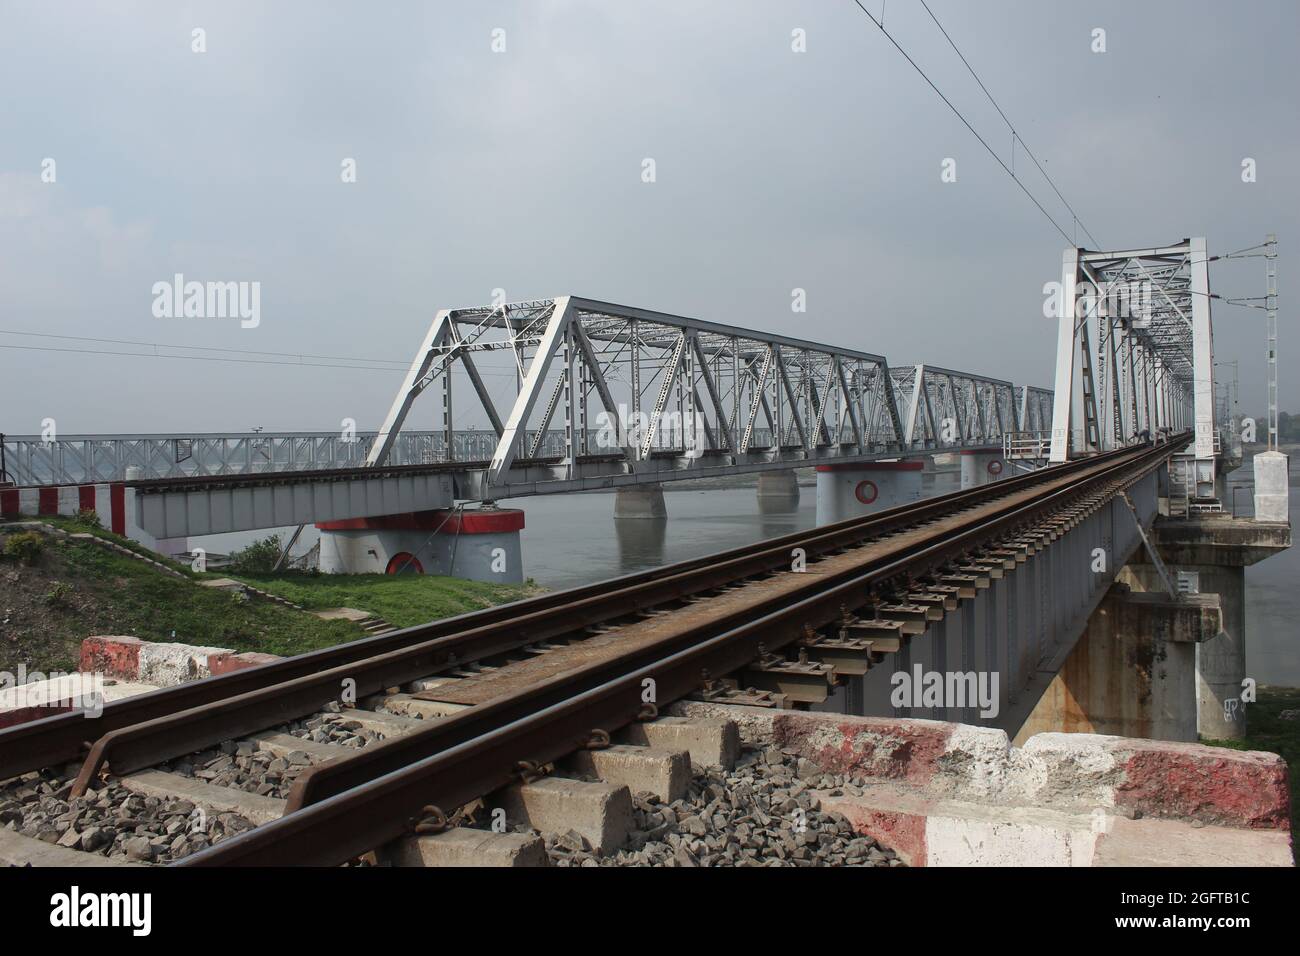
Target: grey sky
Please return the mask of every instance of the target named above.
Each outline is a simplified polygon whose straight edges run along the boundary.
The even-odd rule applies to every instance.
[[[373,4],[223,3],[0,4],[0,330],[408,361],[437,307],[485,303],[500,286],[511,300],[572,293],[885,353],[893,364],[923,361],[1050,387],[1055,329],[1042,315],[1042,283],[1058,278],[1064,240],[850,0],[666,2],[595,0]],[[931,2],[931,6],[1094,235],[1108,248],[1143,246],[1206,234],[1213,253],[1254,245],[1270,230],[1281,238],[1282,406],[1300,409],[1300,375],[1293,376],[1292,247],[1300,241],[1300,110],[1294,59],[1300,7],[1291,2]],[[401,377],[399,372],[79,355],[0,348],[0,430],[32,434],[51,416],[62,433],[334,429],[345,416],[376,427]],[[917,0],[887,0],[885,25],[1005,158],[1011,136]],[[179,271],[189,279],[260,281],[261,323],[153,318],[151,286]],[[1263,410],[1263,313],[1215,306],[1217,358],[1240,359],[1244,411]],[[1263,263],[1250,260],[1211,271],[1214,292],[1261,295]],[[122,350],[124,346],[0,335],[0,346]],[[1069,231],[1070,216],[1020,154],[1026,184]],[[790,312],[793,287],[807,289],[808,314]],[[358,183],[339,182],[344,157],[357,159]],[[1106,28],[1108,53],[1090,52],[1092,28]],[[1241,183],[1242,157],[1258,161],[1258,182]],[[939,181],[943,158],[957,159],[958,182]],[[793,28],[807,30],[807,54],[790,52]],[[656,159],[657,183],[640,182],[642,158]],[[207,53],[190,52],[193,28],[206,29]],[[490,51],[494,27],[506,29],[507,53]],[[41,183],[43,158],[57,161],[57,182]]]

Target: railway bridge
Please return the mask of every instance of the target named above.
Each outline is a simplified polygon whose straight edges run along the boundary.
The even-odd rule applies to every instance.
[[[299,746],[275,728],[302,716],[386,728],[387,738],[338,754],[325,747],[283,798],[257,803],[262,825],[184,859],[186,865],[345,861],[421,826],[442,830],[451,811],[654,721],[672,703],[961,721],[1019,737],[1059,729],[1178,741],[1242,736],[1252,694],[1245,668],[1244,567],[1290,545],[1286,457],[1272,448],[1254,455],[1254,515],[1240,518],[1222,507],[1222,476],[1242,463],[1235,424],[1215,406],[1205,241],[1106,253],[1073,248],[1064,255],[1053,393],[926,366],[893,369],[880,357],[568,297],[499,308],[439,312],[361,466],[129,479],[143,528],[166,536],[314,520],[341,533],[410,532],[407,522],[456,521],[462,534],[505,534],[497,497],[653,485],[686,477],[818,468],[819,526],[754,545],[281,660],[222,663],[222,674],[106,705],[90,725],[79,710],[0,730],[0,778],[72,760],[80,762],[73,797],[110,775],[147,794],[173,789],[212,801],[207,784],[176,783],[167,761],[246,735],[262,748]],[[413,402],[431,387],[441,395],[443,461],[393,463]],[[953,451],[1006,466],[966,470],[962,490],[921,500],[904,484],[916,457]],[[453,368],[459,368],[492,426],[492,453],[466,462],[456,458]],[[488,386],[484,356],[509,357],[517,387],[505,416]],[[1150,285],[1115,310],[1106,292],[1139,280]],[[559,420],[559,454],[542,455]],[[483,506],[447,511],[463,495]]]

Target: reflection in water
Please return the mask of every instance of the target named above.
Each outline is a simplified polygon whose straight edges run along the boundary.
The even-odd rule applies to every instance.
[[[646,568],[659,566],[665,563],[664,556],[668,518],[623,518],[612,521],[617,540],[619,556],[617,575],[629,574]]]

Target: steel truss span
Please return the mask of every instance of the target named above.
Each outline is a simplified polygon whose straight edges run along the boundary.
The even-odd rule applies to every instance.
[[[870,460],[919,452],[1001,447],[1005,435],[1042,424],[1050,406],[1050,391],[924,364],[891,368],[884,356],[571,296],[439,312],[435,317],[368,454],[369,465],[387,464],[402,440],[404,425],[418,396],[436,389],[444,437],[441,447],[456,451],[453,426],[466,396],[497,438],[487,467],[472,484],[470,496],[486,498],[791,467],[829,461]],[[507,357],[515,386],[503,401],[490,390],[480,366],[494,355]],[[546,448],[544,436],[561,435],[560,447]],[[458,389],[452,379],[462,374],[470,388]]]
[[[1194,428],[1196,460],[1212,482],[1217,439],[1214,414],[1213,347],[1206,239],[1192,238],[1170,246],[1116,251],[1095,251],[1073,247],[1065,250],[1058,311],[1059,326],[1050,457],[1056,463],[1078,454],[1093,454],[1140,441],[1143,436]]]

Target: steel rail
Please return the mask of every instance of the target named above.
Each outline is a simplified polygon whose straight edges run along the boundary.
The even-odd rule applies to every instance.
[[[698,688],[703,674],[721,674],[740,669],[765,651],[795,641],[805,625],[818,626],[837,619],[841,605],[859,605],[875,582],[916,573],[917,566],[938,567],[1011,531],[1044,519],[1092,493],[1098,499],[1138,479],[1171,453],[1168,444],[1142,450],[1029,503],[911,552],[885,559],[858,576],[736,628],[617,675],[597,685],[574,691],[572,676],[562,675],[516,696],[531,696],[539,708],[466,740],[444,730],[444,747],[418,760],[341,791],[173,864],[179,866],[256,865],[338,865],[406,833],[430,806],[454,809],[510,782],[520,762],[547,763],[586,746],[596,730],[612,731],[646,716],[641,696],[644,681],[653,679],[660,702],[675,700]],[[468,712],[438,722],[444,728],[468,723]],[[560,685],[571,692],[551,701],[543,690]],[[436,745],[433,726],[422,733],[424,745]],[[505,704],[494,704],[499,715],[511,716]],[[307,772],[325,773],[328,763]]]
[[[789,566],[791,543],[817,555],[953,513],[965,506],[1013,494],[1025,487],[1056,480],[1125,452],[1119,452],[936,498],[747,547],[668,569],[669,575],[651,575],[611,590],[591,587],[556,606],[529,613],[526,606],[515,606],[513,616],[363,658],[350,660],[322,670],[107,731],[92,743],[72,791],[75,796],[85,792],[106,763],[117,774],[127,773],[193,750],[301,716],[339,699],[345,685],[354,693],[353,700],[478,658],[506,653],[534,643],[554,639],[689,596]],[[731,625],[763,612],[762,605],[738,611]]]

